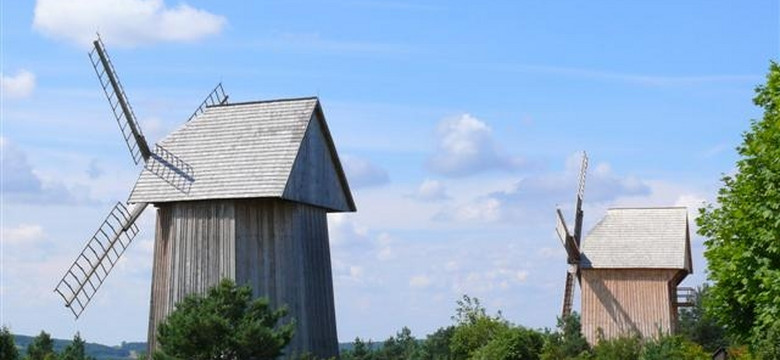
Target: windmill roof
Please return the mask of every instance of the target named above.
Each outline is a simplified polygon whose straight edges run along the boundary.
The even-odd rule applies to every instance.
[[[686,207],[668,207],[664,208],[617,208],[609,209],[604,217],[590,232],[585,238],[581,247],[581,268],[639,268],[680,269],[692,272],[689,229],[688,224],[687,211]]]
[[[280,198],[306,203],[336,211],[355,211],[355,205],[317,97],[251,102],[212,106],[157,143],[176,158],[165,158],[167,162],[156,162],[156,167],[165,164],[167,172],[151,171],[149,164],[142,170],[129,199],[130,203],[145,202],[151,203],[216,199],[259,198]],[[191,172],[183,166],[179,166],[180,161],[191,167]],[[188,178],[193,181],[181,181]]]

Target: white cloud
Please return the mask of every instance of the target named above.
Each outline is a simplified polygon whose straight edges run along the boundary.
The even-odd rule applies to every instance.
[[[44,239],[45,234],[42,227],[37,224],[19,224],[18,226],[10,228],[2,228],[2,235],[0,239],[4,245],[23,245],[36,243]]]
[[[181,3],[174,7],[167,7],[163,0],[37,0],[34,12],[33,28],[45,35],[58,40],[62,40],[84,46],[89,46],[97,31],[113,45],[131,46],[159,42],[188,42],[219,33],[227,22],[224,17]]]
[[[440,181],[436,180],[426,179],[420,185],[417,190],[413,195],[413,197],[419,200],[428,201],[440,201],[445,200],[450,198],[446,190],[446,186]]]
[[[372,163],[368,160],[360,157],[345,155],[341,157],[341,159],[350,185],[353,189],[365,187],[376,186],[388,183],[389,179],[388,173],[382,168]]]
[[[437,152],[429,159],[428,164],[429,169],[437,173],[448,176],[459,177],[471,175],[490,170],[513,170],[519,167],[522,163],[521,159],[504,154],[502,149],[498,145],[493,137],[491,128],[484,122],[469,114],[463,114],[456,117],[442,120],[439,124],[437,130]]]
[[[504,212],[502,203],[499,199],[491,197],[481,197],[472,201],[457,205],[453,207],[448,207],[444,209],[439,213],[434,216],[434,220],[439,220],[463,222],[495,222],[504,219]]]
[[[409,286],[413,288],[418,288],[422,289],[426,288],[430,286],[433,280],[429,277],[421,274],[422,275],[416,275],[411,277],[409,281]]]
[[[16,99],[29,97],[34,91],[36,83],[36,77],[32,72],[25,70],[20,70],[13,76],[4,74],[0,74],[0,88],[3,97],[12,98]]]

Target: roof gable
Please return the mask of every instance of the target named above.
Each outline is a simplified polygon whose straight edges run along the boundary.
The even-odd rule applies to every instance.
[[[285,197],[288,182],[308,129],[316,114],[321,114],[318,98],[300,98],[224,105],[209,107],[204,112],[169,135],[158,144],[192,167],[194,180],[185,191],[178,189],[145,168],[141,172],[128,202],[148,202],[152,203],[215,199]],[[339,178],[344,178],[340,197],[352,199],[331,139],[328,133],[324,141],[334,155],[329,163]],[[337,211],[348,211],[349,207],[329,207],[330,203],[310,203],[310,197],[296,197],[289,200],[309,203]],[[333,187],[316,191],[331,191]],[[317,128],[328,129],[318,123]],[[324,117],[320,122],[324,125]]]
[[[604,217],[585,238],[582,245],[581,266],[585,268],[646,268],[679,269],[692,272],[690,248],[690,238],[686,207],[674,207],[672,208],[631,208],[609,209]]]

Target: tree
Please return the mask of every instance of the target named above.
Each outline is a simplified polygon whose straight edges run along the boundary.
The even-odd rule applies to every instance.
[[[353,348],[349,350],[343,352],[341,358],[344,360],[370,360],[374,359],[372,348],[372,343],[369,339],[368,343],[365,342],[358,337],[356,337],[353,344]]]
[[[577,312],[573,312],[568,316],[558,319],[557,323],[558,331],[549,335],[546,339],[542,351],[541,358],[547,360],[558,360],[576,357],[587,352],[590,348],[581,331],[581,321],[580,316]]]
[[[679,314],[678,333],[689,340],[700,345],[708,352],[713,352],[722,347],[726,347],[730,344],[726,338],[725,329],[716,322],[714,318],[706,313],[704,307],[705,300],[709,296],[710,288],[706,283],[694,291],[693,306],[681,309]]]
[[[45,360],[56,359],[56,354],[53,349],[53,341],[48,333],[41,331],[41,333],[33,339],[33,341],[28,345],[27,350],[27,359],[32,360]]]
[[[765,85],[757,87],[754,103],[764,109],[763,119],[751,121],[751,129],[743,134],[743,143],[737,148],[740,158],[736,163],[736,174],[722,176],[723,185],[717,196],[717,206],[710,205],[699,210],[700,215],[697,220],[700,235],[707,237],[705,255],[708,261],[709,278],[712,282],[711,296],[705,303],[706,310],[737,340],[747,340],[757,345],[780,320],[780,232],[780,67],[772,61]]]
[[[478,298],[472,298],[464,294],[462,299],[457,301],[458,307],[456,310],[456,315],[451,318],[456,322],[456,326],[450,342],[450,350],[455,360],[468,359],[480,348],[486,345],[500,333],[507,330],[510,326],[507,321],[503,319],[500,312],[495,316],[491,316],[487,315],[485,308],[481,305]]]
[[[516,359],[531,360],[539,360],[544,340],[541,334],[533,330],[520,327],[508,327],[485,345],[473,352],[471,359],[478,360],[512,360]]]
[[[94,358],[86,356],[85,347],[85,341],[81,338],[78,332],[74,337],[72,342],[66,346],[59,358],[61,360],[88,360]]]
[[[271,310],[267,299],[252,300],[250,287],[238,287],[233,281],[225,279],[215,287],[209,290],[206,296],[194,294],[185,298],[158,328],[157,338],[160,348],[154,355],[155,359],[179,358],[184,359],[272,359],[282,355],[282,350],[291,340],[294,329],[293,322],[282,325],[277,324],[286,314],[286,309]]]
[[[449,360],[454,358],[450,350],[450,344],[455,328],[454,326],[449,326],[440,328],[432,334],[428,335],[421,347],[420,358],[424,360]]]
[[[7,327],[3,326],[0,330],[0,359],[15,360],[19,360],[19,353],[16,347],[15,340],[13,335]]]
[[[664,360],[668,359],[685,360],[707,360],[711,359],[710,353],[706,352],[699,344],[694,343],[679,335],[660,335],[657,339],[653,339],[644,344],[641,360]]]

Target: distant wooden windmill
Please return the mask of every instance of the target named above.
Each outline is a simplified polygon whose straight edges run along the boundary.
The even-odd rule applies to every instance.
[[[581,208],[587,159],[584,155],[576,204],[574,234],[569,235],[559,209],[557,231],[567,251],[567,259],[570,269],[567,273],[562,315],[567,317],[571,312],[575,275],[581,289],[581,320],[583,333],[589,343],[596,344],[599,332],[607,339],[623,335],[638,334],[644,337],[654,337],[660,332],[673,333],[676,329],[678,307],[691,306],[692,288],[677,288],[680,283],[692,270],[689,230],[686,207],[636,208],[615,208],[607,210],[605,217],[595,226],[581,244],[579,240],[582,223],[582,213]]]
[[[161,141],[151,152],[102,44],[98,38],[90,57],[134,161],[145,164],[128,200],[133,209],[118,202],[54,289],[65,300],[65,304],[78,318],[137,233],[136,220],[149,203],[157,207],[157,218],[148,338],[150,349],[154,349],[157,324],[174,309],[175,304],[189,293],[202,293],[225,277],[250,286],[255,297],[268,296],[273,305],[287,305],[298,326],[290,348],[291,352],[308,352],[324,358],[338,355],[332,280],[326,215],[330,212],[355,211],[355,206],[319,101],[315,97],[229,104],[220,84],[184,125]]]

